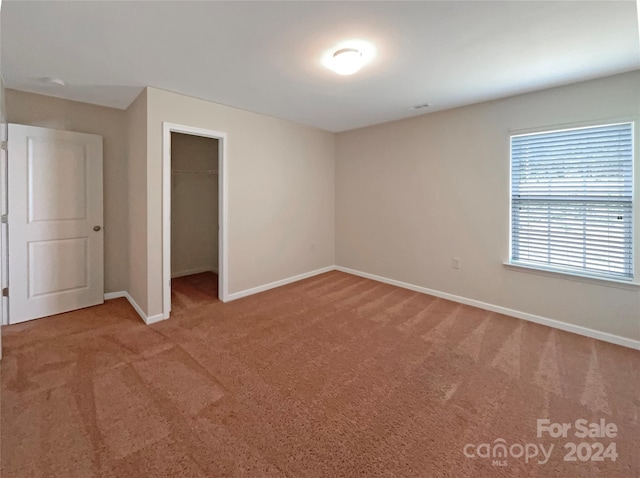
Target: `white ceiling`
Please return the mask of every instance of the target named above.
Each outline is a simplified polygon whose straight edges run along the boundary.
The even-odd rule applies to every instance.
[[[341,131],[538,89],[640,69],[640,47],[636,1],[535,1],[309,2],[195,2],[173,1],[119,2],[55,2],[3,1],[1,20],[2,71],[7,87],[125,109],[144,86],[153,86],[334,131]],[[323,52],[341,40],[357,38],[376,43],[376,59],[353,77],[340,77],[319,64]],[[43,77],[59,77],[67,81],[64,87],[43,84]],[[413,111],[409,107],[426,102],[433,103],[429,110]]]

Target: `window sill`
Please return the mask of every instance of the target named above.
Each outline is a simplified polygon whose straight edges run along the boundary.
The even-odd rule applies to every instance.
[[[640,283],[632,280],[629,281],[582,275],[565,271],[561,271],[526,263],[506,262],[502,264],[508,269],[515,271],[535,274],[539,275],[592,284],[629,290],[638,290],[640,287]]]

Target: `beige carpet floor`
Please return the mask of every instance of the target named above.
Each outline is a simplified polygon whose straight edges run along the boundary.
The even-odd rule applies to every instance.
[[[125,299],[111,300],[101,306],[3,328],[4,358],[1,365],[1,477],[359,477],[640,477],[640,352],[334,271],[227,304],[215,299],[215,276],[205,274],[174,280],[172,319],[149,327],[143,324]],[[536,419],[575,424],[578,419],[616,424],[616,438],[575,438],[573,428],[567,438],[536,437]],[[509,455],[501,465],[483,457],[483,443],[503,443],[554,446],[547,464]],[[615,443],[617,460],[564,462],[567,442],[586,442],[582,456]]]

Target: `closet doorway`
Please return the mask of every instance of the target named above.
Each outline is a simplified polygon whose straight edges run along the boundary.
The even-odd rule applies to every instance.
[[[168,318],[171,311],[178,312],[199,304],[203,305],[225,299],[226,281],[224,231],[225,208],[224,191],[224,134],[164,123],[163,190],[163,317]]]

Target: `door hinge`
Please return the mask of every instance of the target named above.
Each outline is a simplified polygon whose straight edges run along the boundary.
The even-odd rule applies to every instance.
[[[2,296],[4,297],[8,297],[9,295],[9,288],[7,287],[2,289]]]
[[[8,149],[8,145],[7,141],[1,141],[0,144],[0,149],[3,150],[7,151]]]
[[[6,214],[4,214],[0,216],[0,223],[8,224],[8,215]]]

